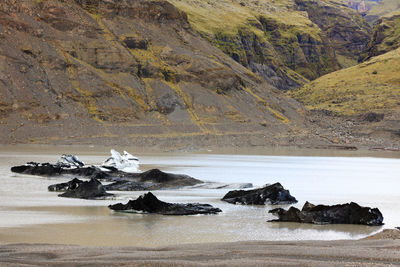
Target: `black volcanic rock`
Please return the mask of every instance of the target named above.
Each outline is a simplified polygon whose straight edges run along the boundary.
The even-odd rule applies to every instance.
[[[48,186],[48,190],[51,191],[62,192],[76,189],[77,188],[83,183],[83,181],[76,178],[74,178],[74,179],[68,182],[64,183],[55,184]]]
[[[89,177],[97,174],[102,171],[97,168],[93,166],[87,166],[72,168],[63,166],[63,164],[38,163],[35,162],[28,162],[27,164],[19,166],[15,166],[11,168],[12,172],[32,175],[47,176],[75,175],[85,177]]]
[[[69,188],[65,193],[58,195],[61,197],[75,198],[90,199],[102,198],[110,196],[113,196],[113,194],[107,193],[103,186],[99,181],[95,179],[91,179],[90,181],[86,181],[81,183],[75,188]]]
[[[229,191],[221,200],[234,204],[257,205],[263,205],[267,202],[274,205],[281,204],[287,204],[298,203],[295,197],[291,196],[289,190],[284,189],[280,183],[274,183],[276,184],[268,185],[262,188],[250,190],[237,190]]]
[[[353,202],[349,203],[330,206],[326,205],[318,205],[316,206],[306,201],[301,211],[294,207],[289,208],[287,211],[281,208],[271,210],[268,212],[278,216],[279,218],[275,220],[271,220],[271,222],[293,222],[319,224],[359,224],[373,226],[383,225],[383,217],[378,208],[362,207]]]
[[[72,168],[57,164],[44,163],[28,162],[27,164],[19,166],[15,166],[11,168],[11,172],[26,174],[44,176],[75,176],[111,182],[114,182],[114,184],[107,186],[112,190],[134,191],[143,190],[157,190],[171,188],[175,188],[173,189],[189,186],[193,186],[204,182],[184,174],[176,174],[164,172],[158,169],[152,169],[142,173],[129,173],[118,170],[114,168],[108,168],[109,171],[104,171],[95,166],[90,166],[76,167]]]
[[[114,205],[110,205],[109,208],[116,211],[135,211],[140,212],[153,213],[165,215],[185,215],[208,214],[215,214],[221,212],[220,208],[215,208],[208,204],[192,203],[184,204],[168,203],[159,200],[150,192],[139,197],[135,200],[131,200],[126,204],[119,203]]]

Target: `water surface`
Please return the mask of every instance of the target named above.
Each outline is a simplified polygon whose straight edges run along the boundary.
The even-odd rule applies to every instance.
[[[385,228],[400,226],[400,194],[400,158],[363,157],[345,153],[331,157],[324,150],[324,156],[302,156],[297,151],[296,156],[285,156],[280,153],[265,153],[280,155],[266,155],[198,154],[150,154],[129,152],[140,158],[143,171],[156,166],[166,171],[187,174],[199,179],[229,183],[249,182],[259,186],[269,183],[279,182],[295,196],[300,202],[294,206],[301,207],[306,200],[316,204],[336,204],[354,201],[364,206],[378,207],[384,215],[385,227],[374,227],[351,225],[314,225],[291,223],[271,223],[266,221],[275,217],[267,212],[272,206],[244,206],[228,204],[219,200],[228,190],[207,190],[203,189],[154,191],[153,193],[163,201],[174,202],[199,202],[211,204],[222,209],[223,213],[216,215],[186,216],[167,216],[144,214],[117,213],[108,209],[107,205],[126,201],[137,197],[145,192],[116,192],[116,199],[108,200],[86,200],[62,198],[57,197],[57,193],[47,191],[48,185],[69,180],[61,178],[48,178],[10,173],[10,167],[30,161],[45,162],[56,162],[60,154],[66,151],[22,147],[15,150],[7,149],[0,150],[0,178],[2,182],[0,189],[0,242],[5,243],[23,242],[34,243],[50,243],[118,246],[122,245],[151,247],[185,243],[238,241],[245,240],[313,240],[358,239]],[[99,163],[108,156],[108,151],[99,149],[93,151],[75,148],[73,152],[87,163]]]

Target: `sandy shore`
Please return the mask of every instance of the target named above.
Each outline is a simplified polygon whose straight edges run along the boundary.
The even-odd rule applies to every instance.
[[[257,241],[245,242],[198,244],[162,247],[153,249],[148,248],[128,247],[89,247],[61,245],[27,244],[9,244],[0,246],[0,266],[33,266],[38,265],[55,266],[119,266],[123,265],[128,266],[300,266],[395,266],[400,265],[400,245],[399,232],[395,230],[386,230],[393,231],[362,240],[320,241],[309,241],[269,242]]]

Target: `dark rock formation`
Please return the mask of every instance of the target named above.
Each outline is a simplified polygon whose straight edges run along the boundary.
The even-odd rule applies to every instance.
[[[357,61],[359,57],[366,47],[369,41],[371,31],[372,31],[368,23],[364,20],[360,14],[348,8],[343,7],[343,5],[334,2],[330,2],[311,0],[295,0],[297,7],[301,10],[307,12],[309,18],[313,22],[320,28],[334,49],[336,55],[339,62],[342,67],[347,67],[345,62],[341,62],[339,55],[354,62],[353,66]]]
[[[91,178],[115,183],[107,186],[109,190],[133,191],[148,190],[157,190],[169,188],[179,188],[188,186],[192,186],[203,183],[202,181],[183,174],[175,174],[163,172],[158,169],[154,169],[141,173],[127,173],[113,168],[109,168],[109,171],[103,171],[95,166],[87,166],[71,168],[56,164],[30,162],[24,165],[12,167],[11,170],[13,172],[33,175],[48,176],[77,176],[85,178]]]
[[[380,211],[376,208],[362,207],[353,202],[349,203],[330,206],[326,205],[318,205],[316,206],[306,201],[301,211],[294,207],[290,207],[287,211],[281,208],[270,210],[269,212],[278,216],[280,218],[270,221],[274,222],[278,221],[289,222],[309,223],[316,224],[360,224],[372,226],[383,225],[383,217]]]
[[[373,112],[368,112],[368,113],[361,115],[360,118],[361,121],[370,122],[379,122],[383,120],[384,118],[384,114],[381,114]]]
[[[184,215],[207,214],[215,214],[221,212],[220,208],[215,208],[208,204],[193,203],[185,204],[181,204],[169,203],[158,200],[151,192],[141,196],[135,200],[131,200],[126,204],[119,203],[114,205],[110,205],[109,208],[116,211],[134,211],[167,215]]]
[[[276,184],[269,185],[262,188],[251,190],[239,190],[229,191],[221,200],[234,204],[257,205],[262,205],[266,204],[266,202],[274,205],[281,204],[287,204],[298,203],[295,197],[291,196],[289,190],[284,189],[280,183],[274,183]]]
[[[20,173],[33,175],[46,176],[74,175],[85,177],[89,177],[93,175],[100,175],[97,173],[102,172],[99,169],[93,166],[88,166],[73,168],[66,167],[62,165],[58,164],[28,162],[27,164],[19,166],[15,166],[11,168],[11,172]]]
[[[74,190],[80,186],[83,182],[83,181],[76,178],[74,178],[74,179],[70,181],[65,183],[55,184],[48,186],[48,190],[51,191],[61,192],[67,191]]]
[[[104,198],[105,197],[113,196],[113,194],[107,193],[103,186],[99,181],[95,179],[91,179],[90,181],[86,181],[81,183],[77,183],[75,188],[67,188],[67,190],[65,193],[58,195],[61,197],[75,198],[90,199]]]

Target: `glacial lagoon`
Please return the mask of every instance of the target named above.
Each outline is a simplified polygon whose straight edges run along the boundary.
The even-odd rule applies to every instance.
[[[29,161],[44,162],[56,162],[62,153],[75,153],[87,164],[101,163],[109,154],[109,150],[101,148],[88,149],[82,148],[70,148],[66,151],[56,147],[3,147],[0,151],[0,218],[0,243],[49,243],[100,246],[137,246],[154,247],[187,243],[218,242],[253,240],[320,240],[359,239],[384,229],[400,226],[400,154],[325,151],[291,151],[271,150],[234,154],[207,151],[203,153],[164,153],[152,154],[127,150],[140,159],[142,171],[156,167],[169,172],[186,174],[202,180],[229,183],[251,183],[255,186],[261,186],[268,183],[280,182],[299,201],[295,206],[301,208],[305,201],[317,204],[335,204],[353,201],[363,206],[378,207],[383,214],[385,226],[373,227],[353,225],[314,225],[291,223],[272,223],[267,221],[275,217],[267,211],[277,206],[249,206],[233,205],[219,200],[230,189],[193,189],[152,191],[159,199],[169,202],[193,202],[208,203],[224,211],[217,215],[185,216],[167,216],[147,214],[117,213],[107,209],[108,205],[136,198],[146,192],[111,192],[117,194],[116,198],[109,200],[91,200],[69,199],[57,197],[57,192],[47,192],[47,185],[68,181],[68,178],[53,178],[33,176],[10,173],[11,166],[24,164]]]

